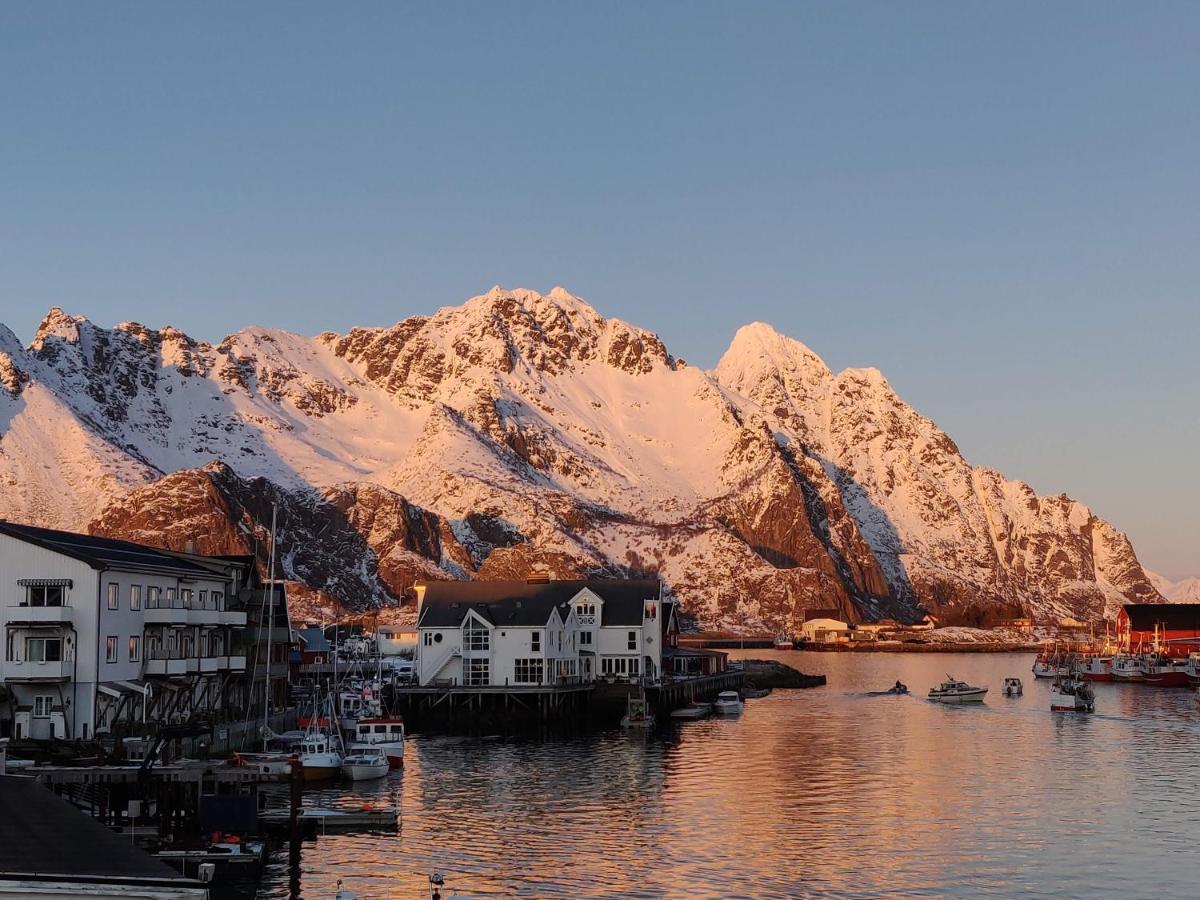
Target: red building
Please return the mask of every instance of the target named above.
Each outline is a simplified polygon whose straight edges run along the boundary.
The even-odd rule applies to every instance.
[[[1117,616],[1117,636],[1119,645],[1133,652],[1151,650],[1156,642],[1172,656],[1185,656],[1191,652],[1200,652],[1200,604],[1179,603],[1175,604],[1126,604]]]

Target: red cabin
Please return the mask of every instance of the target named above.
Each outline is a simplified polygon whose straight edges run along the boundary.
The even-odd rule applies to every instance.
[[[1117,624],[1117,636],[1119,645],[1131,652],[1152,650],[1155,640],[1168,655],[1181,658],[1192,652],[1200,652],[1200,604],[1179,603],[1175,604],[1129,604],[1124,606],[1118,615]]]

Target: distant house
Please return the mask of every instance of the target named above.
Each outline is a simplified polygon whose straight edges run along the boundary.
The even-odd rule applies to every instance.
[[[561,581],[532,578],[527,581],[430,582],[416,585],[418,600],[417,678],[421,685],[452,684],[475,687],[551,685],[585,683],[600,679],[618,681],[659,680],[663,674],[663,651],[678,631],[674,602],[663,599],[660,581],[608,579]]]
[[[934,616],[930,614],[925,614],[920,622],[909,626],[909,630],[921,631],[932,630],[938,626],[938,619]]]
[[[295,636],[301,658],[301,666],[323,665],[331,661],[332,646],[319,627],[311,625],[295,631]]]
[[[377,627],[375,634],[375,639],[379,654],[386,657],[405,656],[411,658],[415,656],[418,637],[416,628],[408,626],[382,625]]]
[[[999,623],[999,627],[1021,630],[1030,630],[1034,627],[1032,618],[1026,617],[1003,620]]]
[[[816,643],[835,643],[848,638],[850,631],[849,623],[839,619],[822,617],[808,620],[801,625],[801,637],[804,641]]]
[[[1083,629],[1088,627],[1087,623],[1081,621],[1069,616],[1058,619],[1058,624],[1060,628],[1069,629]]]

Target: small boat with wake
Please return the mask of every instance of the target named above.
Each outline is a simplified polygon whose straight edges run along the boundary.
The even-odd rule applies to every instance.
[[[929,690],[929,696],[930,701],[948,704],[982,703],[988,691],[987,688],[972,686],[965,682],[960,681],[947,674],[947,680],[938,686]]]
[[[1056,679],[1051,689],[1051,712],[1080,712],[1093,713],[1095,708],[1095,699],[1093,689],[1089,683],[1074,673]]]

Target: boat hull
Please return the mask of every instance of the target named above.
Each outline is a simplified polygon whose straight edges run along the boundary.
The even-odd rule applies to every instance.
[[[390,770],[390,766],[384,762],[378,765],[370,764],[343,764],[342,769],[342,774],[351,780],[356,781],[372,780],[385,777]]]
[[[303,767],[303,780],[306,782],[315,782],[329,780],[337,777],[341,771],[341,766],[307,765]]]
[[[957,704],[982,703],[986,696],[988,690],[984,689],[979,691],[950,694],[930,694],[929,699],[933,702],[948,704]]]
[[[740,702],[723,702],[719,701],[713,704],[713,712],[718,715],[733,716],[740,715],[744,710],[744,705]]]
[[[1189,683],[1189,679],[1187,673],[1182,671],[1156,672],[1147,672],[1144,677],[1144,683],[1148,685],[1160,687],[1186,687]]]

